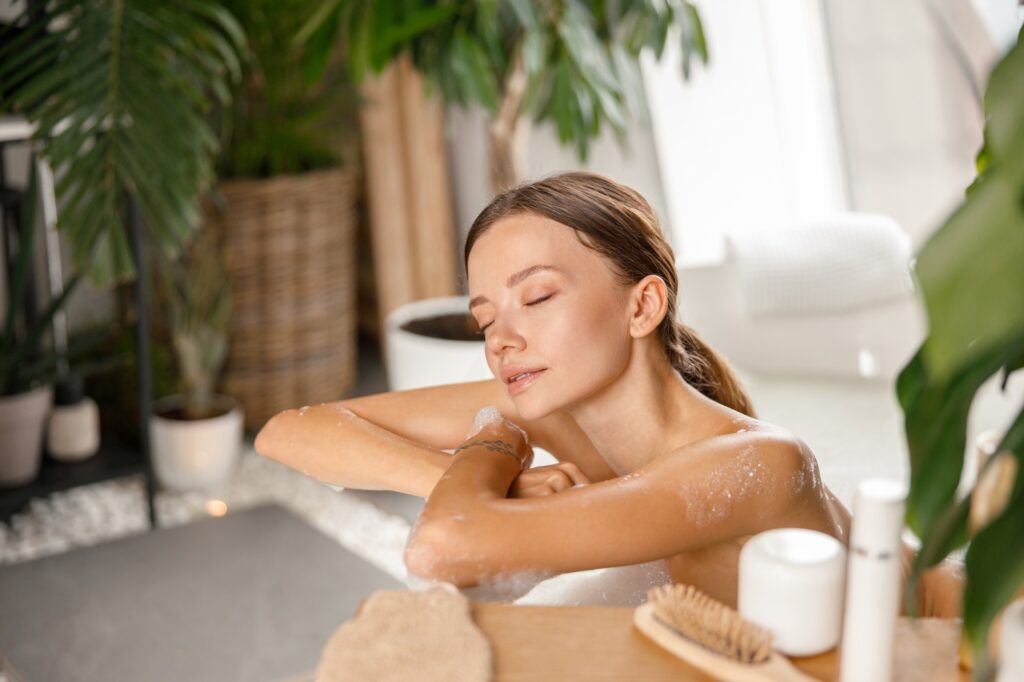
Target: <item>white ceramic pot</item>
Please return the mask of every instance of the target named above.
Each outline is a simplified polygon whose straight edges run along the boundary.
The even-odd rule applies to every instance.
[[[465,341],[434,338],[403,330],[402,326],[413,319],[426,318],[447,314],[468,314],[468,296],[453,296],[427,299],[408,303],[398,307],[387,316],[385,326],[385,361],[389,390],[396,391],[435,385],[466,382],[494,378],[486,363],[483,341]]]
[[[152,461],[157,481],[164,488],[181,491],[209,488],[223,482],[232,472],[238,460],[243,439],[243,410],[236,400],[226,396],[217,396],[218,402],[224,405],[226,411],[219,416],[197,420],[184,420],[160,416],[182,406],[181,397],[176,395],[154,401],[150,429]]]
[[[0,431],[3,435],[0,450],[0,488],[18,486],[31,482],[39,474],[43,453],[42,446],[46,423],[52,404],[53,393],[52,386],[48,384],[13,396],[0,396]]]

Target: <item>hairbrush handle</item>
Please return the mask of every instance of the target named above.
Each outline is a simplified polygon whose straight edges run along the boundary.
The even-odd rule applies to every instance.
[[[802,672],[781,654],[774,652],[768,661],[761,663],[743,663],[731,659],[692,641],[665,625],[655,618],[653,604],[648,602],[636,608],[634,612],[634,626],[655,643],[687,663],[715,677],[732,682],[820,682],[819,680]]]

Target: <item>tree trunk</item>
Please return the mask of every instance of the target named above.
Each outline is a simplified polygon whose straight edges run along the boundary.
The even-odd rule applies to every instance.
[[[490,124],[488,130],[490,166],[490,179],[492,194],[496,195],[517,185],[525,176],[525,142],[528,125],[520,125],[520,114],[527,81],[527,77],[523,63],[521,47],[515,50],[515,56],[504,83],[501,102],[497,114]]]

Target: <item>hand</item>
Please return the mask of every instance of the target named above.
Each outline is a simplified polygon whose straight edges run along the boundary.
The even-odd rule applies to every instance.
[[[591,482],[573,462],[560,462],[555,464],[532,468],[522,472],[513,482],[508,494],[509,498],[521,498],[540,497],[554,494],[577,485],[587,485]]]
[[[483,420],[479,414],[466,441],[453,451],[453,455],[457,455],[460,451],[473,446],[481,446],[493,451],[502,453],[513,457],[519,462],[521,471],[529,468],[532,463],[534,454],[527,433],[509,420],[501,418],[490,418],[490,413],[484,412],[489,409],[497,416],[496,409],[486,407],[481,410]]]

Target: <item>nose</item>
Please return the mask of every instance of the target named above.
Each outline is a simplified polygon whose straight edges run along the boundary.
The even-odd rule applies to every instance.
[[[496,355],[500,355],[508,349],[517,350],[521,350],[525,344],[525,340],[515,327],[515,325],[506,320],[495,320],[488,330],[487,339],[486,343],[489,350]]]

